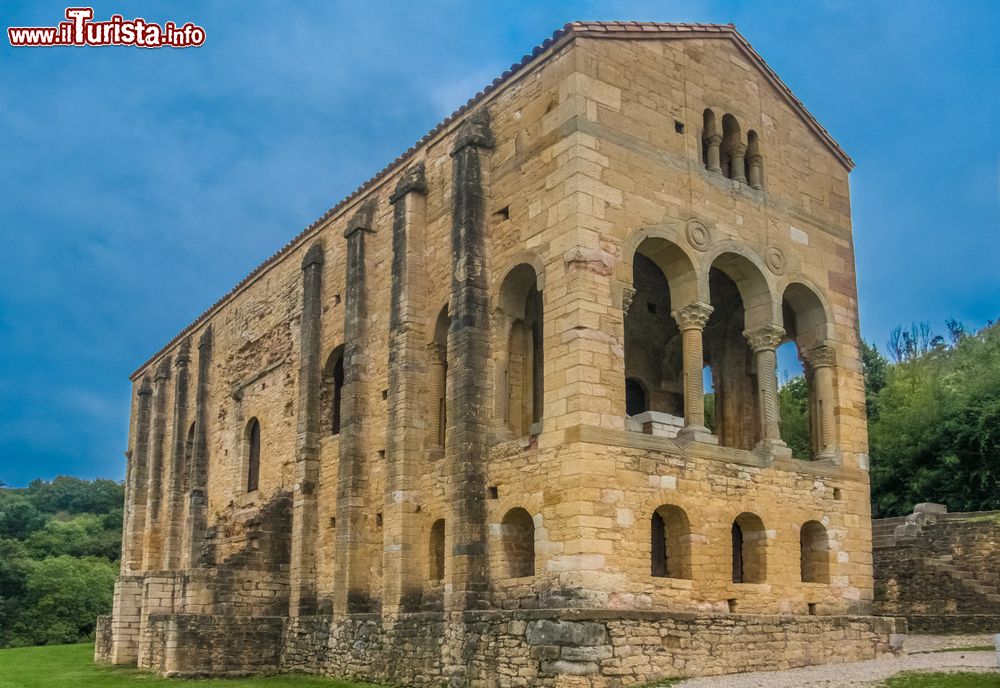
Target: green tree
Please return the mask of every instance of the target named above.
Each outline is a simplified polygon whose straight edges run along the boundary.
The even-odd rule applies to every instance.
[[[60,644],[78,642],[93,635],[97,616],[110,612],[117,568],[108,561],[95,558],[76,558],[68,556],[58,556],[31,563],[25,583],[24,608],[14,625],[13,633],[26,644]]]
[[[44,527],[46,520],[45,516],[29,501],[22,498],[6,499],[4,503],[0,504],[0,537],[22,540]]]
[[[809,391],[805,376],[800,375],[790,379],[780,387],[778,396],[781,439],[787,444],[792,451],[792,456],[796,458],[807,459],[811,458],[811,443],[809,411]]]

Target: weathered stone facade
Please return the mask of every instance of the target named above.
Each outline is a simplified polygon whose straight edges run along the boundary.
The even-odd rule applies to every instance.
[[[867,448],[848,184],[852,162],[730,25],[569,24],[249,276],[135,373],[123,562],[112,619],[102,622],[98,658],[184,675],[300,670],[423,685],[629,685],[665,676],[713,673],[872,657],[889,650],[895,622],[870,616],[873,598]],[[788,340],[797,345],[809,380],[813,456],[795,459],[780,438],[774,349]],[[704,411],[706,367],[715,393],[714,417]]]
[[[927,633],[995,633],[1000,630],[1000,512],[948,513],[944,504],[917,504],[913,514],[903,517],[873,520],[874,576],[876,613],[906,618],[911,631]]]

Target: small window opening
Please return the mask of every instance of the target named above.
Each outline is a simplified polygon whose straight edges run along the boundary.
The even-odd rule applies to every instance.
[[[815,603],[808,603],[807,606],[809,615],[816,615],[817,611],[817,604]]]
[[[682,134],[684,133],[685,127],[684,123],[678,120],[674,120],[674,127],[675,133]]]
[[[651,302],[647,302],[647,309],[649,313],[654,314],[657,312],[657,308],[655,303]]]
[[[728,611],[731,613],[735,613],[737,609],[737,600],[734,598],[732,598],[727,600]]]
[[[499,495],[498,494],[498,486],[488,486],[488,499],[498,499]]]
[[[641,383],[635,378],[627,378],[625,383],[626,401],[626,411],[627,415],[631,416],[648,411],[647,399],[645,390]]]
[[[383,525],[383,514],[380,512],[376,514],[376,527],[381,528]]]
[[[510,214],[509,206],[504,206],[495,213],[495,216],[498,220],[503,221],[509,220]]]

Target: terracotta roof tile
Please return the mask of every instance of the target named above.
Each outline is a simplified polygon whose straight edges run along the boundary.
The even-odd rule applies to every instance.
[[[679,38],[726,36],[732,38],[744,53],[761,68],[767,78],[787,99],[849,171],[855,164],[777,75],[732,24],[673,23],[653,22],[586,22],[578,21],[564,25],[455,111],[444,119],[403,153],[334,206],[259,265],[130,375],[132,380],[177,343],[197,329],[212,313],[286,253],[301,243],[324,223],[409,160],[418,150],[462,116],[556,44],[571,40],[576,36],[615,38],[628,34],[630,38],[666,38],[671,36]]]

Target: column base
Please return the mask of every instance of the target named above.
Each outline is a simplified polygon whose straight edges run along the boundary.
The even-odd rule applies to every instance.
[[[774,458],[792,458],[792,451],[784,441],[779,439],[771,439],[769,440],[763,440],[757,445],[757,450],[769,453]]]
[[[704,426],[687,425],[678,431],[676,438],[681,441],[700,442],[708,444],[719,445],[718,437],[711,433],[708,428]]]

